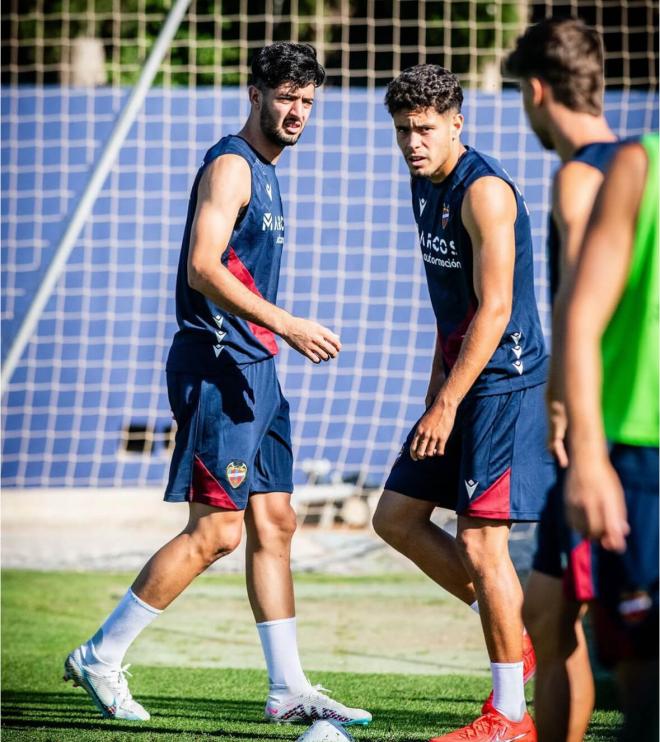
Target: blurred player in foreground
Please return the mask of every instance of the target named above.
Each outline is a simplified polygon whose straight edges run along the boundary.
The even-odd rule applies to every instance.
[[[176,305],[178,326],[167,362],[168,395],[178,427],[165,500],[189,503],[189,520],[185,529],[152,557],[109,618],[89,641],[74,650],[65,661],[65,678],[82,685],[105,717],[143,721],[150,716],[131,696],[121,663],[131,643],[201,572],[239,545],[244,522],[247,530],[246,563],[247,590],[267,664],[270,686],[264,714],[270,721],[293,722],[328,717],[345,724],[370,722],[369,712],[345,707],[310,685],[302,670],[297,647],[294,597],[290,566],[290,544],[297,520],[289,502],[293,486],[289,407],[279,387],[273,356],[278,352],[275,334],[314,363],[334,358],[341,348],[338,336],[315,322],[295,317],[275,305],[284,237],[284,219],[275,165],[284,148],[297,143],[311,112],[316,89],[326,77],[312,46],[282,42],[257,50],[253,60],[249,118],[239,134],[225,137],[207,152],[192,189],[177,278]]]
[[[524,682],[534,670],[533,650],[525,636],[521,616],[522,590],[508,551],[509,532],[513,521],[538,521],[555,474],[546,445],[547,430],[544,403],[547,358],[534,293],[532,240],[526,203],[500,163],[461,143],[463,94],[456,75],[437,65],[419,65],[405,71],[388,86],[385,103],[393,119],[398,143],[410,171],[414,213],[432,303],[437,323],[437,340],[426,400],[426,412],[411,430],[392,469],[373,519],[377,533],[440,585],[479,612],[491,662],[493,690],[476,722],[435,740],[537,739],[534,725],[525,707]],[[429,521],[436,506],[452,509],[459,515],[456,539]]]
[[[592,599],[591,585],[583,580],[590,567],[585,561],[589,548],[579,534],[572,533],[565,522],[563,498],[564,470],[568,462],[565,444],[566,420],[561,374],[562,332],[566,303],[586,225],[605,171],[620,144],[603,116],[603,49],[600,35],[580,21],[569,19],[548,19],[527,29],[504,64],[507,72],[520,80],[524,107],[531,126],[543,146],[557,152],[562,163],[554,178],[548,245],[553,311],[553,347],[548,394],[551,448],[558,463],[557,485],[551,492],[538,529],[538,547],[532,571],[525,590],[524,619],[535,646],[538,664],[535,688],[535,717],[540,740],[578,742],[584,737],[594,705],[594,687],[581,617],[587,600]]]
[[[569,524],[592,541],[590,556],[596,567],[596,599],[593,609],[600,658],[616,668],[625,720],[622,740],[641,742],[658,740],[658,592],[659,402],[659,313],[660,309],[658,209],[659,205],[658,134],[644,136],[640,143],[627,143],[617,152],[601,189],[585,238],[567,310],[564,365],[566,403],[570,433],[570,456],[565,495]]]

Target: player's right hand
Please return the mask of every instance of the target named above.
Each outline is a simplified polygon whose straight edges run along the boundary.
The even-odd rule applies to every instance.
[[[314,363],[318,363],[335,358],[341,349],[340,337],[324,326],[314,321],[291,316],[288,320],[281,336],[289,345]]]
[[[581,463],[574,457],[566,478],[565,495],[566,514],[569,525],[589,539],[599,540],[603,548],[622,554],[626,548],[626,537],[630,531],[627,516],[623,488],[615,470],[605,457],[594,456]]]

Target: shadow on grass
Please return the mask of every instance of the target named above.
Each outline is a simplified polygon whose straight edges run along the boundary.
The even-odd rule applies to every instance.
[[[263,707],[261,702],[234,699],[220,700],[205,698],[141,695],[140,700],[152,713],[152,718],[146,722],[136,723],[100,718],[89,700],[81,693],[61,692],[5,691],[2,697],[2,727],[6,730],[23,730],[28,740],[29,730],[39,729],[68,731],[67,740],[88,732],[97,735],[108,735],[108,739],[123,733],[147,740],[169,735],[195,735],[240,740],[279,740],[296,738],[304,729],[304,725],[274,727],[262,719]],[[466,721],[465,712],[427,711],[416,709],[383,709],[371,706],[376,721],[369,727],[350,730],[360,740],[396,739],[400,742],[413,742],[429,738],[424,729],[436,733],[441,730],[456,728]],[[473,699],[454,699],[455,704],[472,704]]]

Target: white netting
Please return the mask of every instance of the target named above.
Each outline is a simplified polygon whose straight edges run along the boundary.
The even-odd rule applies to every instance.
[[[500,158],[523,191],[532,211],[540,307],[547,328],[546,275],[544,244],[549,182],[557,160],[541,150],[526,125],[517,91],[500,87],[499,60],[525,25],[557,11],[580,16],[603,30],[608,51],[607,114],[615,130],[623,136],[657,128],[657,11],[653,2],[542,3],[306,0],[260,2],[197,0],[191,7],[4,396],[2,481],[5,486],[85,486],[161,484],[166,476],[171,430],[162,364],[174,330],[174,280],[190,185],[205,149],[224,134],[238,130],[248,112],[245,88],[251,51],[276,38],[313,42],[328,70],[328,83],[319,93],[312,121],[298,146],[285,153],[278,167],[288,225],[279,303],[298,314],[319,319],[341,333],[344,349],[337,363],[313,368],[285,346],[279,360],[282,385],[291,402],[298,482],[307,479],[300,465],[307,459],[328,459],[334,472],[369,483],[381,483],[407,429],[420,412],[432,354],[434,329],[411,213],[408,180],[383,103],[383,87],[402,67],[431,60],[457,70],[466,87],[466,141]],[[4,356],[72,208],[170,6],[165,0],[17,0],[3,4],[2,115],[2,308]]]

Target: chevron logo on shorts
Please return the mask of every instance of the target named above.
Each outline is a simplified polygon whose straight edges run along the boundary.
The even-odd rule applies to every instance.
[[[231,461],[226,468],[226,473],[227,479],[232,488],[237,488],[243,483],[247,475],[248,466],[243,462],[237,462]]]

